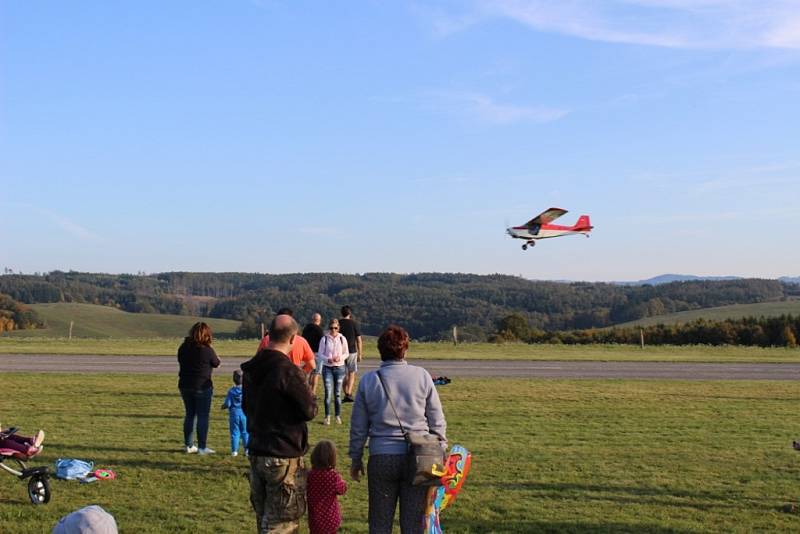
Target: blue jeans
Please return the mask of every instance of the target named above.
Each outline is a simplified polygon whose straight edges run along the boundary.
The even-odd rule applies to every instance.
[[[238,452],[240,439],[241,437],[246,452],[247,450],[249,439],[249,435],[247,431],[247,422],[246,417],[241,408],[231,408],[229,412],[229,428],[231,440],[231,452]]]
[[[329,417],[329,407],[331,394],[334,390],[335,410],[335,415],[340,417],[341,411],[341,400],[342,384],[345,377],[345,366],[331,367],[323,366],[323,375],[325,394],[324,398],[325,416]]]
[[[207,437],[209,426],[209,416],[213,393],[213,388],[209,388],[204,390],[184,389],[180,390],[185,407],[184,430],[184,441],[186,446],[189,447],[193,445],[193,429],[196,417],[197,442],[199,448],[206,448],[207,444]]]

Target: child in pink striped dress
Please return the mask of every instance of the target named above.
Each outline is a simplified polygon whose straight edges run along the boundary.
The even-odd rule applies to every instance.
[[[311,534],[335,534],[341,524],[341,510],[336,496],[345,494],[347,488],[346,483],[336,470],[336,448],[333,442],[326,440],[321,440],[315,447],[311,455],[312,468],[307,477],[307,499],[309,518],[309,529]]]

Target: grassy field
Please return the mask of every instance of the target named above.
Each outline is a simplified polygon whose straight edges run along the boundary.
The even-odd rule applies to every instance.
[[[789,445],[800,429],[796,423],[800,384],[793,382],[564,381],[465,379],[441,388],[450,439],[466,445],[474,454],[472,473],[454,506],[442,515],[446,533],[613,532],[682,533],[713,532],[798,532],[800,517],[779,511],[785,503],[797,503],[800,456]],[[121,532],[151,533],[252,532],[253,518],[248,501],[245,458],[228,456],[226,415],[222,410],[214,409],[209,444],[220,453],[206,458],[180,453],[182,406],[171,376],[117,375],[101,379],[97,376],[3,374],[4,390],[18,392],[3,399],[3,424],[16,424],[29,433],[42,426],[48,433],[45,450],[36,463],[47,464],[62,456],[88,459],[117,472],[118,480],[84,485],[75,482],[54,481],[52,503],[38,508],[28,504],[23,483],[0,472],[0,532],[47,533],[60,515],[91,503],[98,503],[116,516]],[[341,500],[344,518],[343,532],[366,533],[366,483],[350,483],[349,491]],[[311,443],[322,438],[334,439],[343,455],[346,448],[350,405],[345,405],[345,425],[324,427],[316,421],[310,424]],[[218,383],[214,405],[221,403],[224,386]],[[24,394],[35,381],[37,394]],[[339,469],[344,472],[349,464],[343,459]]]
[[[74,321],[73,337],[86,338],[137,338],[176,337],[184,335],[194,323],[201,320],[207,322],[215,333],[231,335],[235,333],[240,323],[232,320],[203,318],[189,316],[135,313],[130,313],[106,306],[71,303],[32,304],[31,306],[46,322],[49,327],[42,329],[13,331],[8,335],[13,338],[67,338],[69,331],[70,321]]]
[[[412,343],[409,350],[409,358],[466,360],[487,359],[530,360],[546,361],[553,360],[719,362],[800,362],[800,349],[746,347],[678,346],[654,346],[641,349],[637,346],[617,345],[597,345],[577,346],[563,345],[493,344],[487,343],[463,344],[456,347],[448,343]],[[71,339],[0,337],[0,354],[52,354],[141,355],[174,355],[182,338],[114,339]],[[258,345],[258,340],[223,340],[214,341],[214,347],[220,356],[248,357],[253,355]],[[371,338],[365,342],[365,353],[367,358],[378,358],[375,339]]]
[[[751,316],[758,317],[762,316],[771,317],[790,314],[795,315],[800,315],[800,299],[795,299],[778,302],[770,302],[750,304],[742,304],[700,309],[656,316],[619,324],[615,327],[649,326],[659,324],[671,324],[691,322],[701,318],[711,320],[738,319]]]

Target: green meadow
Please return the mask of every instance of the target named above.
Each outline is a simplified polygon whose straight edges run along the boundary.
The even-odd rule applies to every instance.
[[[12,338],[66,338],[69,334],[70,322],[73,322],[73,337],[84,338],[141,338],[174,337],[184,334],[197,321],[206,321],[215,333],[225,335],[234,335],[239,325],[239,321],[188,316],[145,313],[131,313],[107,306],[73,303],[30,304],[29,306],[48,324],[46,329],[17,330],[7,334]]]
[[[748,304],[742,304],[698,309],[655,316],[615,325],[617,327],[650,326],[661,324],[687,323],[700,319],[719,321],[729,319],[739,319],[747,317],[772,317],[784,315],[800,315],[800,299],[792,299],[784,301]]]
[[[795,532],[800,530],[800,516],[782,511],[782,506],[799,501],[800,455],[789,446],[800,430],[797,420],[800,386],[797,382],[686,382],[676,381],[461,379],[440,388],[451,441],[463,444],[473,452],[473,469],[453,507],[443,513],[443,528],[450,533],[611,532],[672,533],[726,532]],[[98,503],[115,515],[122,533],[252,532],[254,519],[248,502],[247,459],[229,457],[226,413],[218,408],[227,385],[218,377],[209,444],[219,453],[205,457],[181,453],[182,406],[171,376],[3,374],[4,395],[3,425],[15,424],[28,434],[41,427],[47,431],[44,451],[32,464],[51,464],[59,456],[85,459],[115,471],[119,479],[90,484],[53,480],[53,501],[40,507],[28,504],[24,483],[0,472],[0,532],[47,533],[60,516],[87,504]],[[367,533],[366,483],[349,482],[349,492],[341,498],[344,520],[342,532]],[[345,425],[321,426],[318,419],[309,425],[311,444],[322,438],[333,439],[340,451],[340,471],[347,472],[346,453],[350,404],[344,407]]]

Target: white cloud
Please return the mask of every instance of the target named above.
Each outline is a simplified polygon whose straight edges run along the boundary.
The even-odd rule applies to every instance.
[[[761,207],[756,211],[712,211],[697,213],[652,214],[637,214],[622,216],[618,218],[620,222],[630,225],[663,225],[743,221],[768,225],[767,220],[793,220],[797,218],[796,210],[785,208],[765,208]]]
[[[508,124],[522,122],[547,123],[560,119],[568,114],[569,110],[539,106],[525,106],[501,103],[484,94],[472,92],[437,92],[432,95],[443,107],[452,111],[463,112],[473,117],[486,122],[497,124]]]
[[[738,49],[767,48],[800,49],[800,10],[795,0],[510,0],[475,0],[469,11],[457,13],[452,8],[449,15],[443,8],[427,11],[429,22],[437,33],[441,35],[463,30],[490,18],[510,19],[540,31],[567,35],[588,40],[676,48]]]
[[[36,213],[53,223],[54,225],[72,236],[82,240],[97,240],[100,238],[87,228],[60,214],[49,209],[40,207],[24,202],[0,202],[0,207],[4,207],[10,209],[15,209],[27,214]]]
[[[735,189],[751,189],[778,188],[786,186],[795,186],[800,185],[800,178],[796,177],[786,177],[764,176],[753,175],[751,176],[728,176],[702,181],[692,188],[693,192],[699,194],[704,194]]]
[[[480,13],[468,11],[457,14],[440,6],[417,4],[411,4],[411,11],[418,17],[423,20],[432,28],[435,35],[439,37],[446,37],[450,35],[464,30],[480,22],[483,18]]]
[[[81,240],[96,240],[99,238],[96,235],[86,228],[66,217],[55,212],[41,208],[36,208],[40,213],[48,218],[60,228],[67,233]]]
[[[303,234],[312,236],[321,237],[341,237],[341,233],[339,229],[332,227],[315,226],[313,227],[304,227],[298,228],[298,231]]]

